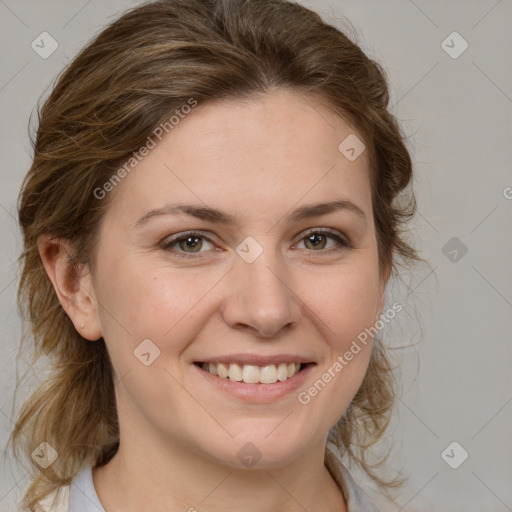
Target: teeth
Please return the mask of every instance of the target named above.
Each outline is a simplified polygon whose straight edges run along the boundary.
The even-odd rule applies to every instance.
[[[239,364],[234,363],[229,365],[229,369],[228,376],[230,380],[235,381],[242,381],[243,377],[243,373],[242,369]]]
[[[255,365],[240,365],[236,363],[225,364],[221,363],[203,363],[201,368],[221,378],[228,378],[233,381],[256,384],[254,383],[272,384],[278,381],[282,382],[294,376],[300,369],[300,363],[280,363],[277,367],[273,364],[260,367]]]
[[[287,364],[283,363],[280,363],[277,369],[277,379],[280,381],[286,381],[288,377],[288,373]]]
[[[292,377],[298,370],[297,368],[296,370],[296,364],[292,363],[287,365],[287,372],[288,378]],[[299,366],[300,368],[300,365]]]
[[[258,366],[249,365],[245,365],[243,366],[242,375],[242,380],[246,383],[256,383],[260,382],[260,370]]]
[[[216,365],[212,363],[212,367],[218,366],[217,367],[218,376],[222,378],[227,378],[229,373],[229,365],[225,365],[225,364],[220,363]],[[210,369],[210,373],[214,373],[211,371]]]

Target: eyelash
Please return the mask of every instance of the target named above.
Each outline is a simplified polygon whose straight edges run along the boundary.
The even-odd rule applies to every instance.
[[[171,251],[171,247],[181,241],[193,236],[204,239],[213,244],[203,231],[190,231],[182,233],[179,237],[173,237],[169,239],[165,239],[161,244],[161,249],[174,253],[178,258],[187,259],[198,259],[202,253],[188,253],[174,249]],[[352,248],[351,243],[336,232],[327,230],[310,229],[312,230],[307,231],[299,241],[301,243],[304,239],[313,234],[320,234],[337,241],[340,246],[338,249],[326,249],[317,251],[309,250],[313,253],[337,252]]]

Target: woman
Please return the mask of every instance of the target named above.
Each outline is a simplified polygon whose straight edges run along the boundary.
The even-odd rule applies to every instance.
[[[389,95],[384,72],[349,39],[310,10],[285,0],[254,1],[175,0],[147,3],[123,14],[88,44],[66,68],[40,112],[33,163],[20,192],[19,215],[25,246],[18,302],[29,316],[37,355],[48,354],[53,365],[50,376],[24,405],[11,437],[16,453],[29,453],[35,476],[21,503],[26,510],[96,511],[177,510],[375,511],[375,507],[353,479],[341,458],[356,462],[382,487],[395,485],[376,476],[364,454],[385,432],[394,397],[391,365],[376,332],[402,309],[399,303],[385,309],[385,286],[401,258],[403,265],[420,259],[403,237],[404,224],[415,212],[414,195],[402,197],[413,173],[399,124],[387,110]]]

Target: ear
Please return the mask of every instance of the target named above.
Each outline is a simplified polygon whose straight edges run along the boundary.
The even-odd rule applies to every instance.
[[[91,340],[96,340],[102,337],[102,331],[99,319],[97,303],[94,293],[94,289],[89,269],[83,266],[79,266],[72,261],[73,250],[70,241],[47,234],[40,237],[38,241],[38,249],[45,269],[52,283],[60,303],[73,323],[77,331],[85,338]]]

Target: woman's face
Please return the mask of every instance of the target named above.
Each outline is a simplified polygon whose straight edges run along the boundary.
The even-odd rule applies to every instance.
[[[155,450],[175,446],[232,466],[253,465],[276,467],[325,442],[326,435],[346,409],[364,378],[371,352],[371,337],[355,351],[353,341],[377,320],[383,306],[385,275],[380,276],[366,152],[354,160],[351,150],[339,144],[353,132],[343,120],[314,101],[291,91],[279,90],[250,101],[233,100],[197,106],[118,184],[100,228],[94,287],[98,321],[114,367],[121,440]],[[329,209],[319,206],[337,201],[354,206]],[[297,374],[294,363],[305,365]],[[343,355],[352,348],[352,359]]]

